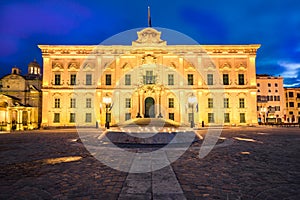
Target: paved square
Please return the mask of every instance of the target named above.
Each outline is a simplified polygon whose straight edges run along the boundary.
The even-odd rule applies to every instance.
[[[215,147],[207,156],[202,159],[198,158],[201,142],[195,143],[177,160],[169,166],[156,171],[145,173],[129,173],[117,171],[103,164],[92,156],[77,139],[80,138],[75,130],[49,130],[25,132],[17,132],[9,134],[0,134],[0,199],[144,199],[296,199],[300,199],[300,131],[299,127],[282,128],[260,127],[249,127],[245,128],[224,128],[219,141]],[[177,151],[174,146],[174,150],[166,151],[166,158],[172,158],[172,151]],[[205,138],[207,130],[203,129],[196,132]],[[88,133],[98,135],[99,131],[90,129]],[[138,147],[135,151],[140,151],[142,147]],[[108,155],[106,159],[115,159]]]

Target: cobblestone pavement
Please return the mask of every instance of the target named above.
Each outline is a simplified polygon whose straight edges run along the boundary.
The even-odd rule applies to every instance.
[[[75,130],[55,130],[24,132],[17,132],[10,134],[0,134],[0,199],[122,199],[239,199],[300,199],[300,128],[293,128],[250,127],[246,128],[225,128],[217,145],[207,156],[202,159],[198,158],[201,142],[194,143],[180,158],[165,168],[152,172],[137,174],[122,172],[111,168],[103,164],[92,156],[77,140],[79,136]],[[172,153],[181,147],[165,152],[166,158],[172,157]],[[198,130],[197,132],[205,138],[206,130]]]

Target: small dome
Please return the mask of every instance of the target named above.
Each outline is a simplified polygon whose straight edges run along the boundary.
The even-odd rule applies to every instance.
[[[33,61],[28,64],[28,74],[30,74],[39,75],[40,73],[40,66],[38,62],[34,59],[34,61]]]
[[[38,62],[34,59],[34,61],[33,61],[28,64],[28,67],[36,67],[40,68],[40,66]]]

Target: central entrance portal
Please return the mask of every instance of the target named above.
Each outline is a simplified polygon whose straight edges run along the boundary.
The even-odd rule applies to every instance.
[[[151,97],[147,97],[145,100],[145,112],[144,117],[147,118],[155,118],[155,104],[154,106],[155,102],[154,99]]]

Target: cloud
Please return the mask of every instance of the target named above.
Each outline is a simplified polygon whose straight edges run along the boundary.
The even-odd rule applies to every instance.
[[[282,74],[283,77],[286,78],[297,78],[299,77],[300,69],[300,63],[293,63],[282,61],[278,62],[278,64],[284,68],[284,70]]]

